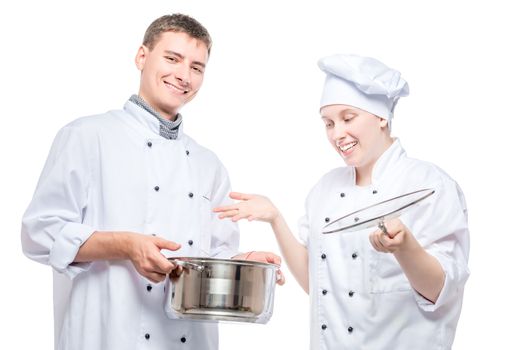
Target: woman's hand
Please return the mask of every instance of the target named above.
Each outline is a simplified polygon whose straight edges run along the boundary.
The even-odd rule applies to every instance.
[[[250,221],[256,220],[271,223],[273,223],[280,214],[278,210],[268,198],[260,195],[235,192],[231,192],[230,197],[238,202],[234,204],[215,208],[214,207],[213,212],[220,213],[219,217],[220,219],[229,218],[234,222],[243,219]]]
[[[417,248],[418,244],[409,230],[399,219],[392,219],[394,220],[387,221],[383,223],[381,228],[370,234],[369,239],[374,249],[380,252],[387,253],[393,253],[413,248]]]
[[[404,273],[415,290],[431,302],[435,303],[444,285],[445,279],[445,274],[439,261],[422,247],[407,227],[398,218],[384,223],[380,229],[370,234],[369,238],[372,245],[377,251],[387,253],[393,253]]]

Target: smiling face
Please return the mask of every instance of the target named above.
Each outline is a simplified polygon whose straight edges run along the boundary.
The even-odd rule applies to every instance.
[[[192,99],[199,90],[202,84],[206,65],[208,58],[208,46],[202,41],[182,32],[163,32],[152,49],[142,45],[139,49],[135,60],[136,66],[141,72],[139,95],[166,119],[173,119],[180,108]]]
[[[354,166],[357,170],[357,177],[359,176],[370,179],[372,169],[376,161],[392,143],[393,139],[390,137],[387,125],[387,120],[378,117],[370,113],[352,106],[342,105],[329,105],[321,108],[320,112],[325,126],[328,139],[334,148],[341,156],[348,166]]]

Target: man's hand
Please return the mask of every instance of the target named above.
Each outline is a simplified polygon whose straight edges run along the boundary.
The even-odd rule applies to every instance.
[[[178,250],[181,246],[180,244],[157,237],[139,234],[128,232],[126,235],[126,250],[129,258],[134,265],[138,273],[155,283],[163,281],[168,273],[169,273],[176,267],[164,256],[159,252],[163,249],[174,251]]]
[[[123,231],[96,231],[82,244],[75,258],[74,262],[88,262],[100,260],[123,260],[128,259],[133,263],[138,273],[155,283],[164,280],[166,274],[170,272],[175,267],[159,252],[163,249],[174,251],[180,249],[181,245],[158,237],[131,232]]]
[[[239,260],[243,260],[254,261],[273,264],[280,266],[281,264],[281,257],[277,255],[270,252],[258,251],[251,251],[253,252],[242,253],[232,257],[232,259]],[[277,271],[277,284],[282,285],[285,283],[285,278],[283,274],[279,268]]]

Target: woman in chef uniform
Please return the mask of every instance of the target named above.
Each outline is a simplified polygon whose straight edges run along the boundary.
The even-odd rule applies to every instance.
[[[465,199],[457,183],[442,170],[433,164],[408,157],[399,140],[390,134],[394,108],[399,98],[409,94],[408,84],[398,72],[371,58],[352,55],[334,55],[319,60],[319,68],[327,74],[321,99],[320,114],[330,143],[346,164],[325,174],[309,193],[306,202],[306,211],[299,224],[299,239],[295,238],[278,210],[268,198],[258,195],[230,193],[237,203],[215,209],[222,218],[258,220],[270,223],[289,267],[298,282],[310,296],[311,349],[451,349],[461,309],[464,286],[468,276],[469,237]],[[372,228],[347,233],[321,234],[325,225],[343,215],[396,196],[425,188],[435,189],[435,193],[396,219],[386,221],[382,229]]]

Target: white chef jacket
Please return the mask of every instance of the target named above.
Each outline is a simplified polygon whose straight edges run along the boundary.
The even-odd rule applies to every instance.
[[[371,185],[363,187],[355,185],[355,169],[351,167],[337,168],[326,174],[311,191],[306,200],[306,213],[299,222],[299,236],[307,247],[309,256],[310,332],[311,349],[422,350],[451,349],[461,309],[464,285],[469,275],[467,264],[469,251],[469,234],[467,224],[467,211],[464,197],[457,183],[435,165],[408,157],[397,139],[378,160],[374,167]],[[433,188],[436,192],[399,218],[410,230],[425,250],[439,261],[445,273],[444,286],[435,304],[425,299],[413,289],[394,256],[374,250],[369,240],[369,234],[378,228],[371,228],[353,232],[322,234],[322,228],[329,222],[348,213],[387,199],[423,188]]]
[[[164,251],[166,256],[211,256],[229,258],[238,252],[238,226],[229,220],[219,220],[212,212],[213,207],[229,203],[230,184],[226,170],[214,154],[198,144],[180,130],[177,140],[169,140],[159,136],[159,119],[128,100],[122,110],[111,111],[101,115],[81,118],[64,127],[57,135],[38,183],[33,199],[24,215],[22,225],[22,241],[24,253],[30,258],[54,268],[55,348],[67,350],[83,350],[106,349],[114,350],[147,349],[157,350],[196,349],[218,349],[218,331],[216,323],[193,322],[168,319],[163,310],[164,285],[152,283],[137,273],[131,261],[96,261],[88,263],[73,263],[79,248],[94,231],[130,231],[157,236],[180,243],[182,248],[175,252]]]

